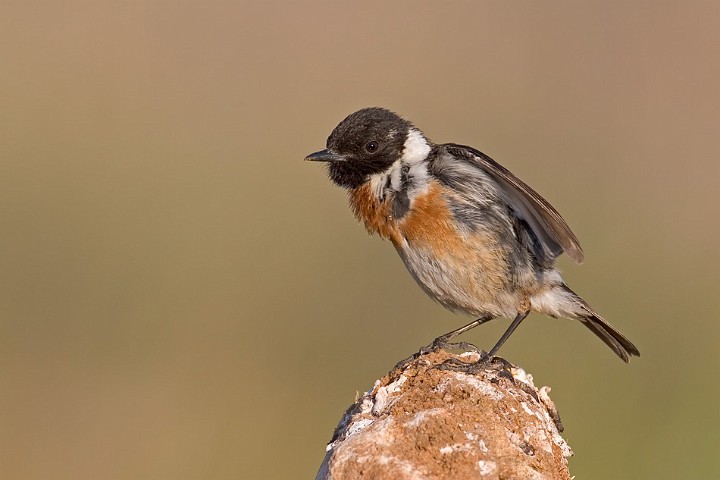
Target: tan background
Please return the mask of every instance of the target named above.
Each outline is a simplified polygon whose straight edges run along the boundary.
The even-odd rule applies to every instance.
[[[639,345],[643,356],[626,366],[584,328],[566,321],[532,316],[503,349],[503,355],[533,372],[538,384],[550,384],[575,452],[570,468],[577,478],[713,478],[718,476],[720,292],[718,286],[720,83],[720,2],[348,2],[302,3],[215,1],[32,2],[4,0],[0,7],[0,471],[2,479],[250,479],[313,478],[338,417],[356,394],[415,348],[467,321],[430,302],[414,284],[389,244],[368,238],[349,213],[343,192],[331,185],[318,165],[301,162],[304,155],[320,148],[336,122],[359,107],[383,104],[409,117],[434,140],[468,143],[484,150],[535,187],[559,208],[581,239],[588,258],[582,268],[561,260],[567,282]],[[502,321],[470,333],[466,338],[488,349],[509,322]]]

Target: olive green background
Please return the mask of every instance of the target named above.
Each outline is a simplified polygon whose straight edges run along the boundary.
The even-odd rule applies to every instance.
[[[500,353],[532,372],[538,385],[550,385],[576,455],[569,464],[576,478],[655,479],[718,477],[720,294],[719,282],[720,4],[716,2],[263,2],[211,1],[35,2],[4,0],[0,5],[0,476],[4,479],[260,479],[313,478],[338,418],[355,397],[395,363],[435,337],[470,320],[434,305],[416,286],[389,244],[369,237],[350,215],[344,192],[332,185],[319,165],[302,162],[304,155],[322,148],[329,132],[344,116],[363,106],[384,105],[412,119],[433,141],[466,143],[484,150],[538,190],[560,210],[580,238],[588,258],[580,268],[564,258],[559,262],[568,283],[638,345],[643,355],[626,366],[579,324],[532,315]],[[464,338],[488,349],[508,324],[505,319],[472,332]]]

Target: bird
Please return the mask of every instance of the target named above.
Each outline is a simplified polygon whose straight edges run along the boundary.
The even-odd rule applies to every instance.
[[[431,346],[445,346],[453,338],[495,318],[513,318],[511,324],[486,356],[492,358],[530,312],[578,320],[626,362],[633,356],[640,356],[638,348],[565,284],[556,265],[557,258],[564,253],[576,263],[582,263],[584,255],[578,239],[555,208],[532,188],[487,155],[472,147],[453,143],[435,144],[408,120],[383,107],[368,107],[352,113],[337,125],[327,139],[326,148],[306,156],[305,160],[325,163],[331,182],[348,191],[350,209],[371,235],[377,235],[393,244],[409,273],[428,296],[450,310],[475,316],[475,320],[435,339]]]

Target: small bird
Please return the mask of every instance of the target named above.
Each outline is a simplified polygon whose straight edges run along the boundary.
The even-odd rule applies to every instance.
[[[575,263],[582,263],[584,255],[578,240],[561,216],[543,197],[505,168],[483,153],[471,147],[452,143],[434,144],[409,121],[384,107],[363,108],[347,117],[331,132],[324,149],[306,156],[306,160],[325,162],[331,181],[348,191],[350,207],[369,232],[392,242],[408,270],[425,293],[448,309],[473,315],[477,320],[435,339],[432,346],[442,346],[458,335],[498,317],[514,318],[509,327],[486,356],[491,359],[531,311],[580,321],[627,363],[630,356],[639,356],[639,351],[633,343],[607,322],[586,302],[566,285],[556,267],[556,260],[564,251]]]

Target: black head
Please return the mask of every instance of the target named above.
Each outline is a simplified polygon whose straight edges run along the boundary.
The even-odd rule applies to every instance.
[[[364,183],[372,175],[386,170],[402,155],[405,141],[412,124],[389,110],[377,107],[373,107],[360,110],[346,117],[333,131],[327,140],[327,149],[309,155],[305,160],[321,161],[328,162],[328,172],[331,179],[338,185],[345,188],[354,188]]]

